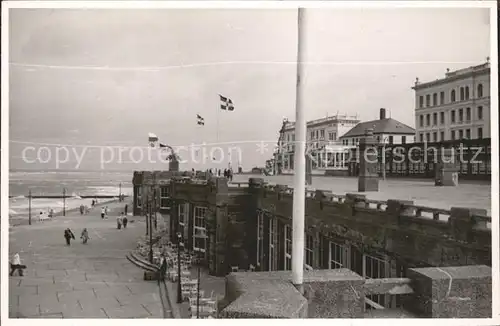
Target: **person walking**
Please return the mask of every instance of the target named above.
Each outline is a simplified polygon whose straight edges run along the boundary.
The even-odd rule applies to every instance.
[[[86,228],[84,228],[81,234],[82,243],[84,244],[88,243],[87,242],[90,238],[88,234],[88,232]]]
[[[70,247],[71,239],[75,239],[75,237],[71,230],[68,227],[64,232],[64,236],[66,240],[66,244]]]
[[[128,204],[126,204],[124,208],[124,215],[126,216],[128,212]]]
[[[117,229],[121,229],[122,221],[122,217],[121,215],[117,217]]]
[[[10,265],[11,267],[10,276],[14,276],[13,275],[17,269],[18,273],[18,275],[21,276],[23,276],[23,269],[27,268],[26,267],[25,265],[21,265],[21,261],[19,253],[16,253],[13,257]]]
[[[101,208],[101,218],[104,219],[105,217],[105,208],[103,208],[105,207]]]
[[[124,230],[127,226],[128,220],[126,215],[124,215],[123,218],[123,224]]]
[[[108,206],[105,206],[105,214],[106,220],[108,218],[109,212]]]
[[[82,203],[79,208],[80,210],[81,215],[85,214],[84,213],[84,206]]]

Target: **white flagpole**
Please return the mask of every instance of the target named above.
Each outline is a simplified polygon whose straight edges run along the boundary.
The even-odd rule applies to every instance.
[[[302,78],[304,74],[303,57],[304,39],[305,41],[303,26],[305,20],[304,8],[298,8],[297,31],[298,29],[297,42],[297,74],[296,97],[296,121],[295,125],[296,139],[295,146],[294,177],[293,208],[293,223],[292,246],[292,281],[299,291],[303,292],[304,249],[305,227],[305,182],[306,164],[305,160],[306,124],[305,114],[303,106],[303,95],[304,88],[300,86],[303,82]]]

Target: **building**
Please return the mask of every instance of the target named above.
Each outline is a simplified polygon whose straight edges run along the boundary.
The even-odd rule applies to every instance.
[[[366,129],[373,129],[373,134],[380,143],[395,144],[400,144],[413,143],[414,141],[415,129],[412,128],[394,119],[386,117],[386,109],[381,107],[379,119],[365,122],[359,123],[350,130],[340,137],[343,145],[352,145],[357,147],[360,139],[364,137]]]
[[[415,111],[416,141],[421,142],[437,142],[449,140],[472,139],[490,138],[490,64],[488,59],[486,63],[479,65],[454,71],[447,71],[444,78],[428,82],[420,82],[418,78],[412,88],[415,92]]]
[[[360,121],[357,116],[341,115],[336,115],[314,120],[307,122],[306,138],[308,149],[316,159],[312,160],[312,169],[313,174],[325,174],[328,169],[343,169],[344,161],[342,156],[349,151],[337,140]],[[295,123],[284,119],[280,134],[277,151],[274,154],[274,161],[277,167],[278,174],[293,174],[294,166]]]
[[[425,206],[425,212],[441,215],[438,221],[421,215],[422,206],[414,206],[413,202],[396,200],[380,201],[353,194],[333,194],[327,191],[315,190],[306,192],[306,213],[304,251],[304,268],[324,276],[314,278],[312,287],[321,286],[326,293],[311,301],[311,317],[324,317],[313,313],[322,311],[314,308],[320,303],[347,313],[330,313],[325,317],[363,317],[365,311],[378,312],[400,307],[409,308],[422,317],[454,317],[463,310],[461,317],[491,317],[491,267],[491,229],[486,225],[492,221],[485,210],[468,208],[435,209]],[[254,296],[251,303],[238,307],[247,309],[255,305],[257,300],[266,300],[266,295],[292,298],[293,292],[284,292],[284,285],[257,279],[265,272],[283,273],[292,267],[292,234],[293,189],[265,184],[261,178],[252,178],[246,183],[228,183],[226,177],[203,180],[191,178],[173,178],[181,173],[155,172],[134,172],[134,214],[139,213],[146,204],[145,200],[151,187],[160,187],[155,193],[160,207],[170,207],[170,213],[164,216],[172,243],[177,243],[180,233],[182,248],[202,258],[211,275],[224,276],[236,270],[257,271],[243,276],[254,283],[251,287],[239,287],[243,291],[260,290],[260,296]],[[431,305],[436,293],[445,293],[451,289],[453,295],[436,303],[436,307],[445,304],[456,308],[456,297],[471,297],[475,302],[475,309],[450,309],[444,314],[436,314]],[[415,294],[414,299],[421,300],[422,305],[415,302],[404,305],[402,294]],[[230,285],[225,294],[231,298],[225,304],[230,310],[236,307],[230,305],[241,293],[231,296]],[[453,285],[448,281],[441,269],[453,274]],[[469,265],[484,265],[479,280],[478,267]],[[267,294],[259,282],[273,290]],[[459,273],[454,273],[455,266],[463,266]],[[346,308],[353,304],[359,305],[355,310]],[[283,308],[297,301],[289,300]],[[311,282],[306,272],[306,283]],[[339,295],[335,301],[329,297]]]

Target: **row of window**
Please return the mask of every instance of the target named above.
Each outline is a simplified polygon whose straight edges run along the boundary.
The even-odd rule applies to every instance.
[[[461,129],[457,130],[451,130],[450,133],[450,139],[453,140],[467,139],[471,139],[471,129],[466,129],[464,130]],[[438,132],[433,132],[432,135],[432,141],[431,138],[431,133],[425,133],[425,141],[429,142],[434,141],[432,142],[444,141],[448,139],[445,139],[445,133],[446,132],[442,131],[439,133],[440,137],[438,140]],[[477,128],[477,137],[475,138],[482,139],[483,137],[483,128],[479,127],[481,128]],[[424,142],[424,133],[420,133],[419,138],[420,142]]]
[[[314,130],[310,132],[310,140],[319,139],[324,139],[325,137],[325,130],[323,129],[321,130]],[[337,140],[337,133],[335,132],[328,132],[328,140],[333,141]],[[288,134],[287,136],[287,140],[288,142],[293,141],[291,142],[295,141],[295,134]]]
[[[352,145],[358,145],[361,138],[353,138],[349,139],[344,139],[342,142],[343,145],[349,145],[349,141],[351,144]],[[385,137],[387,138],[382,139],[382,138],[380,135],[376,137],[378,143],[389,141],[388,142],[389,144],[393,144],[394,142],[394,138],[392,135]],[[406,136],[401,136],[401,142],[402,144],[406,144]]]
[[[483,120],[483,107],[478,105],[477,110],[477,120]],[[450,123],[457,123],[456,114],[456,110],[450,110]],[[472,115],[472,110],[469,106],[465,111],[466,112],[465,121],[471,121]],[[458,122],[462,123],[464,120],[464,111],[461,107],[458,111]],[[445,112],[439,112],[439,124],[444,126],[445,122]],[[432,125],[438,125],[438,113],[436,112],[432,114]],[[425,126],[431,126],[431,113],[425,115]],[[419,122],[420,127],[424,127],[424,115],[420,115],[420,124]]]
[[[438,101],[438,93],[432,93],[432,106],[431,103],[431,94],[425,95],[425,107],[429,107],[434,106],[446,104],[445,101],[445,92],[441,91],[439,94],[439,104]],[[469,86],[459,87],[459,100],[464,101],[469,100],[471,95],[470,93]],[[456,95],[456,91],[454,89],[450,91],[450,97],[449,104],[457,101]],[[479,84],[477,87],[477,98],[483,98],[483,85]],[[424,97],[423,95],[419,97],[419,108],[424,108]]]
[[[170,196],[169,191],[169,187],[160,187],[160,208],[168,208],[169,204],[169,198]],[[140,208],[141,206],[142,208],[142,187],[137,187],[136,203],[136,207]]]

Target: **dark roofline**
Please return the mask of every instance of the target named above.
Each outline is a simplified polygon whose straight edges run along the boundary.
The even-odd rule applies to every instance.
[[[373,132],[373,135],[377,135],[381,134],[388,135],[415,135],[415,132],[409,133],[411,132],[406,133],[408,132]],[[348,138],[364,136],[366,134],[362,133],[364,134],[359,134],[345,135],[338,138],[340,139],[344,138]]]

